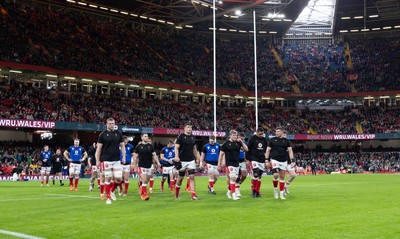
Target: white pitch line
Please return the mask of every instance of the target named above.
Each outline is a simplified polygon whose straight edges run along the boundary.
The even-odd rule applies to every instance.
[[[0,228],[0,234],[12,235],[13,236],[21,238],[30,239],[45,239],[45,238],[33,236],[21,233],[15,232],[5,230],[1,230]]]
[[[297,185],[295,186],[304,187],[313,187],[330,186],[338,186],[345,185],[362,184],[380,184],[386,182],[394,182],[392,181],[379,181],[374,182],[351,182],[339,183],[335,183],[317,184],[313,184]]]
[[[53,196],[59,197],[63,197],[78,198],[96,198],[96,199],[100,197],[93,196],[89,196],[77,195],[61,194],[43,194],[46,195],[50,196],[55,197]]]
[[[41,198],[18,198],[4,199],[0,200],[0,202],[16,201],[25,201],[38,200],[42,200],[46,198],[42,197],[39,197]],[[61,198],[65,196],[59,196]]]

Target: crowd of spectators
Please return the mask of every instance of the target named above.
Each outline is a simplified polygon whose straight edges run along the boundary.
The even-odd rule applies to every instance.
[[[400,172],[400,152],[396,151],[388,152],[328,152],[306,151],[295,153],[296,165],[304,168],[310,170],[312,161],[316,163],[316,170],[327,173],[336,172],[356,173],[365,172]]]
[[[209,36],[200,34],[187,36],[155,31],[134,29],[131,24],[122,21],[118,23],[83,13],[77,13],[66,8],[56,11],[47,9],[4,5],[8,13],[0,15],[0,60],[87,72],[91,72],[149,80],[173,82],[179,84],[191,84],[211,88],[213,80],[212,42]],[[352,83],[358,91],[372,91],[399,90],[400,81],[400,59],[398,55],[400,43],[398,39],[387,39],[355,41],[349,41],[354,68],[349,70],[343,44],[319,45],[276,45],[275,47],[284,64],[281,69],[266,40],[260,37],[258,44],[257,58],[258,62],[258,89],[264,92],[291,92],[292,88],[287,80],[287,76],[298,78],[298,85],[302,92],[350,92]],[[217,86],[221,88],[238,88],[254,89],[254,60],[253,43],[244,37],[221,38],[217,42]],[[349,75],[355,76],[355,82],[348,81]]]
[[[213,130],[213,107],[207,104],[195,103],[189,101],[179,102],[172,100],[162,100],[155,98],[128,97],[114,96],[103,94],[88,94],[77,92],[60,91],[46,88],[37,88],[25,83],[17,83],[10,86],[0,86],[0,118],[45,120],[61,122],[102,123],[109,117],[115,118],[118,124],[123,125],[168,128],[182,128],[183,123],[191,121],[195,129],[204,130]],[[309,134],[311,129],[319,134],[354,134],[359,133],[355,127],[358,122],[361,126],[364,133],[392,133],[400,131],[400,111],[398,107],[380,106],[349,106],[339,110],[310,110],[286,109],[269,107],[259,109],[259,121],[265,129],[272,130],[279,126],[283,126],[290,134]],[[224,131],[235,129],[246,132],[251,132],[255,130],[255,114],[253,106],[246,107],[240,106],[222,106],[219,101],[217,108],[217,129]]]

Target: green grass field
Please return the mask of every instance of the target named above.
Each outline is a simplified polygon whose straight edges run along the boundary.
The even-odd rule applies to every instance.
[[[20,238],[5,234],[1,230],[16,232],[43,238],[183,238],[336,238],[400,238],[400,175],[369,174],[371,175],[334,175],[298,176],[290,187],[291,192],[286,201],[273,199],[271,177],[264,177],[262,186],[263,198],[250,198],[249,177],[242,187],[242,201],[227,200],[225,178],[221,178],[216,185],[217,196],[207,194],[208,179],[204,176],[197,179],[199,201],[191,201],[189,193],[183,191],[179,200],[174,199],[170,193],[159,193],[160,178],[155,181],[155,193],[148,202],[140,200],[137,192],[136,179],[131,180],[130,194],[126,197],[120,197],[110,206],[99,200],[98,191],[88,192],[88,180],[80,180],[80,192],[70,192],[66,186],[40,187],[39,181],[19,182],[0,182],[0,238]]]

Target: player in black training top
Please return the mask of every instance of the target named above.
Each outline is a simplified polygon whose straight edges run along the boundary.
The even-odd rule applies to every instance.
[[[251,164],[253,176],[251,184],[252,186],[252,196],[253,198],[257,197],[261,197],[260,191],[262,174],[266,171],[266,166],[269,162],[266,159],[266,151],[268,144],[268,140],[265,138],[264,129],[261,127],[256,130],[255,135],[251,136],[247,142],[247,146],[249,150],[247,155],[249,160],[251,161]]]
[[[55,155],[54,154],[51,158],[51,174],[53,177],[53,185],[55,185],[55,177],[58,176],[60,182],[60,186],[62,186],[64,185],[62,181],[62,168],[64,164],[64,159],[62,155],[61,154],[61,149],[57,149]]]
[[[106,204],[111,204],[111,199],[116,201],[115,189],[117,184],[119,184],[122,180],[122,176],[121,153],[122,155],[122,162],[125,162],[126,153],[122,133],[116,130],[115,129],[115,121],[113,118],[109,118],[106,125],[107,129],[100,134],[97,144],[96,156],[96,166],[100,167],[101,162],[103,163],[105,180],[105,187],[107,199]],[[116,184],[110,180],[114,177]]]
[[[189,122],[184,125],[184,133],[180,134],[177,139],[175,145],[175,162],[179,164],[178,169],[179,167],[179,176],[176,184],[176,188],[175,197],[179,199],[179,195],[181,184],[186,172],[188,173],[190,179],[191,197],[192,200],[198,200],[195,191],[195,174],[197,165],[199,165],[200,155],[197,149],[195,142],[195,138],[192,134],[192,126]]]
[[[284,135],[282,128],[278,127],[276,129],[276,137],[271,138],[268,145],[267,150],[266,157],[270,159],[270,163],[272,166],[273,179],[274,193],[274,198],[277,199],[279,198],[278,193],[278,178],[280,178],[280,183],[279,187],[280,191],[280,198],[284,200],[285,199],[284,194],[285,180],[285,176],[287,168],[287,163],[288,161],[287,156],[288,153],[290,161],[294,161],[294,157],[290,141],[282,136]]]
[[[238,134],[236,130],[231,130],[229,135],[229,139],[222,144],[219,157],[218,164],[218,170],[220,170],[226,166],[226,174],[229,181],[229,189],[226,194],[229,199],[238,200],[240,199],[236,192],[235,184],[237,179],[239,175],[239,159],[241,147],[245,152],[249,151],[246,145],[241,138],[238,138]]]

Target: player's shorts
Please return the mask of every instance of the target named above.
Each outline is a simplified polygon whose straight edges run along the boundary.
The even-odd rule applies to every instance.
[[[206,169],[208,173],[210,173],[219,174],[218,167],[218,166],[210,164],[207,163],[206,165]]]
[[[131,171],[131,165],[122,165],[122,169],[123,173],[130,173]]]
[[[295,172],[295,168],[296,167],[292,166],[292,164],[288,164],[287,167],[287,171],[289,172],[293,172],[294,173]]]
[[[104,173],[105,177],[111,177],[113,174],[114,172],[114,177],[119,178],[123,177],[122,176],[122,166],[120,161],[103,161],[104,167]]]
[[[239,169],[239,167],[231,166],[227,166],[226,168],[227,172],[227,176],[228,174],[230,178],[234,177],[238,177]]]
[[[240,170],[247,171],[248,169],[247,170],[247,165],[245,161],[241,162],[240,161],[239,166]]]
[[[51,174],[55,174],[63,172],[62,171],[62,167],[60,166],[55,166],[51,168]]]
[[[95,172],[99,172],[100,170],[96,165],[92,165],[91,169],[92,173]]]
[[[265,163],[261,163],[256,161],[251,161],[251,165],[252,169],[256,169],[257,168],[262,171],[265,172]]]
[[[138,170],[139,174],[144,174],[148,176],[151,176],[152,170],[151,166],[150,168],[138,167]]]
[[[100,162],[100,166],[98,168],[98,172],[101,174],[105,173],[104,172],[104,163],[102,162]]]
[[[69,166],[69,173],[72,174],[79,174],[81,170],[81,163],[70,163]]]
[[[40,173],[41,171],[42,175],[44,173],[50,173],[51,171],[51,167],[41,167]]]
[[[278,161],[273,159],[271,159],[272,169],[276,169],[277,168],[281,170],[285,170],[286,172],[287,168],[287,161],[283,162]]]
[[[182,166],[182,168],[178,171],[182,171],[180,172],[193,169],[196,169],[196,165],[195,160],[193,160],[188,162],[187,161],[183,162],[181,160]]]
[[[174,172],[175,167],[173,166],[162,166],[162,174],[170,174]]]

